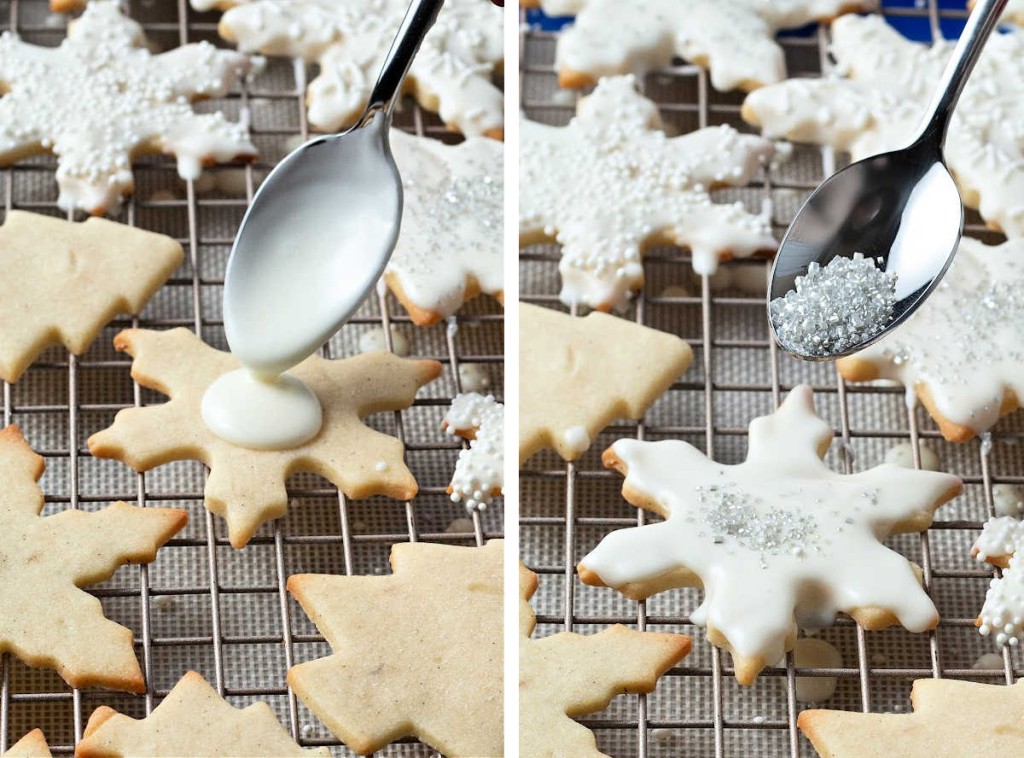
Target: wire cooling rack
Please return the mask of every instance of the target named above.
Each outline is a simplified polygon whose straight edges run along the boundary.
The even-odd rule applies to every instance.
[[[981,655],[998,651],[973,626],[992,573],[969,557],[970,546],[993,509],[993,485],[1024,483],[1021,415],[1006,417],[992,433],[990,449],[978,440],[959,446],[944,442],[927,413],[908,408],[902,387],[846,384],[829,365],[798,362],[778,350],[770,339],[763,306],[768,263],[736,260],[711,279],[692,276],[688,252],[668,246],[650,251],[644,261],[646,284],[623,316],[683,336],[694,347],[694,364],[638,423],[619,423],[606,430],[581,459],[568,465],[548,450],[534,457],[520,475],[521,548],[526,564],[540,575],[537,636],[568,630],[590,634],[612,623],[692,635],[695,650],[661,680],[653,695],[618,697],[606,711],[581,720],[596,733],[600,749],[614,756],[815,756],[812,746],[797,730],[796,717],[805,706],[796,697],[796,676],[836,676],[837,694],[821,707],[880,712],[908,712],[911,682],[926,676],[1012,683],[1022,672],[1020,654],[1005,650],[996,669],[977,669]],[[810,383],[819,412],[838,432],[827,460],[835,470],[850,473],[877,465],[894,445],[907,444],[917,467],[925,446],[940,457],[942,469],[962,476],[966,493],[938,511],[936,523],[923,535],[902,535],[887,542],[923,568],[925,586],[943,617],[938,629],[918,636],[898,628],[866,633],[846,617],[819,633],[843,655],[842,668],[795,669],[792,653],[747,688],[736,685],[729,657],[703,640],[703,631],[687,622],[702,593],[692,589],[670,591],[636,604],[610,589],[582,585],[574,566],[607,532],[656,518],[622,501],[620,476],[601,467],[600,452],[621,437],[685,439],[719,461],[737,463],[745,457],[748,421],[773,410],[791,386]],[[725,122],[751,133],[739,116],[742,94],[714,92],[704,72],[690,65],[675,65],[644,77],[642,91],[658,104],[664,121],[678,134]],[[721,196],[770,215],[779,239],[807,193],[848,159],[828,149],[795,145],[792,159],[767,169],[747,187],[720,191]],[[556,34],[523,23],[521,39],[522,108],[531,119],[561,126],[571,118],[579,95],[558,89],[553,65]],[[521,250],[521,300],[560,309],[557,245],[540,245]],[[930,1],[885,8],[889,21],[919,37],[961,29],[966,10]],[[828,31],[783,36],[790,76],[817,76],[828,70]],[[1001,240],[971,211],[965,233],[993,242]]]
[[[110,341],[122,327],[189,327],[214,346],[226,348],[220,311],[224,268],[234,233],[254,190],[276,161],[309,135],[303,99],[310,70],[299,61],[272,60],[227,98],[197,104],[197,110],[222,109],[231,118],[246,121],[262,159],[252,166],[215,167],[194,183],[179,181],[172,159],[146,157],[135,165],[136,191],[116,220],[176,237],[186,250],[186,261],[138,318],[114,321],[86,354],[78,358],[50,348],[15,385],[2,384],[3,424],[18,423],[48,466],[42,481],[47,515],[67,508],[97,509],[119,498],[141,506],[175,506],[189,511],[189,525],[161,551],[151,566],[121,568],[109,582],[92,588],[110,618],[131,628],[149,688],[144,697],[70,688],[52,672],[29,668],[6,653],[0,660],[0,753],[35,726],[43,728],[55,754],[71,754],[93,709],[104,703],[135,717],[147,716],[187,669],[196,669],[236,706],[258,699],[269,702],[293,737],[305,746],[331,746],[336,755],[351,755],[288,690],[284,675],[291,664],[329,654],[329,648],[284,588],[292,573],[387,574],[391,544],[419,539],[472,546],[502,534],[501,501],[471,517],[445,493],[460,446],[440,430],[441,419],[454,394],[461,390],[460,367],[473,362],[491,380],[491,391],[500,395],[503,369],[503,311],[486,297],[469,302],[450,323],[428,328],[415,327],[391,295],[373,297],[324,349],[328,358],[358,353],[360,336],[377,329],[402,335],[414,356],[440,359],[446,370],[406,412],[373,415],[369,423],[404,440],[409,465],[420,484],[420,494],[408,504],[379,497],[352,503],[318,476],[298,475],[289,479],[289,515],[264,527],[243,551],[230,547],[223,522],[202,508],[205,467],[195,462],[172,463],[140,476],[119,462],[93,459],[84,444],[89,435],[110,425],[118,409],[167,400],[131,382],[127,357],[114,352]],[[137,0],[126,6],[159,50],[204,39],[217,44],[217,14],[197,14],[187,4]],[[53,158],[29,159],[2,173],[4,207],[57,215]],[[56,46],[64,36],[65,18],[50,14],[46,0],[0,1],[0,19],[31,43]],[[438,119],[407,100],[395,120],[402,129],[451,142],[459,140]],[[434,756],[426,746],[407,739],[380,752],[387,756]]]

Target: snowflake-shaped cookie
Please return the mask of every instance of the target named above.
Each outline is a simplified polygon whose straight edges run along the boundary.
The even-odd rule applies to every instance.
[[[42,730],[38,729],[34,729],[23,737],[7,751],[3,754],[3,758],[51,758],[52,755]]]
[[[83,209],[96,214],[117,208],[122,195],[133,191],[132,156],[147,152],[176,154],[178,171],[183,178],[198,178],[204,163],[254,156],[256,151],[242,126],[227,121],[220,113],[195,115],[188,102],[199,97],[222,97],[248,66],[246,57],[230,51],[219,51],[207,42],[192,44],[155,56],[146,49],[142,27],[123,15],[116,0],[95,0],[69,28],[67,37],[57,49],[28,45],[9,31],[0,36],[0,84],[5,93],[0,100],[0,161],[6,166],[28,155],[51,151],[59,158],[56,177],[60,192],[57,205],[64,210]]]
[[[44,459],[32,451],[15,424],[0,430],[0,640],[0,652],[10,652],[30,665],[53,668],[73,687],[102,687],[140,693],[146,691],[143,676],[134,652],[132,631],[104,617],[101,601],[79,588],[108,580],[121,564],[153,562],[158,549],[183,527],[188,516],[181,509],[139,508],[120,501],[95,512],[69,509],[45,518],[40,516],[45,500],[37,483],[44,471]]]
[[[607,314],[594,312],[581,318],[525,303],[520,303],[520,396],[519,455],[520,465],[538,450],[551,447],[565,460],[574,460],[584,453],[601,430],[617,418],[640,419],[657,398],[688,368],[693,355],[689,345],[678,337]]]
[[[239,756],[277,758],[316,756],[327,758],[332,755],[328,747],[304,751],[287,733],[267,703],[258,701],[242,709],[235,708],[222,698],[198,673],[190,671],[185,674],[152,713],[144,719],[135,719],[106,706],[96,709],[90,717],[82,740],[76,747],[76,758],[121,758],[144,755],[153,758],[207,758]]]
[[[555,59],[561,87],[586,87],[606,75],[645,72],[668,66],[676,56],[709,69],[712,86],[722,91],[738,88],[749,90],[782,80],[786,74],[784,50],[775,42],[776,31],[800,27],[815,21],[826,21],[848,11],[875,9],[877,0],[648,0],[521,0],[521,5],[541,7],[549,15],[576,15],[575,23],[559,35]]]
[[[320,75],[309,84],[307,95],[310,123],[321,130],[334,131],[353,122],[362,113],[381,65],[408,7],[406,0],[255,0],[238,4],[225,13],[218,26],[221,36],[248,52],[295,57],[320,64]],[[478,0],[446,0],[431,31],[427,35],[409,70],[406,87],[426,110],[436,111],[444,122],[467,136],[503,136],[503,97],[490,78],[503,59],[502,9]]]
[[[1011,686],[945,679],[921,679],[914,681],[911,692],[913,714],[867,713],[813,709],[800,712],[798,725],[821,756],[840,758],[874,755],[892,755],[901,758],[927,758],[972,756],[980,753],[989,756],[1010,756],[1024,754],[1024,731],[1021,724],[1021,714],[1024,710],[1024,679]]]
[[[837,611],[848,613],[865,629],[877,629],[897,623],[916,633],[936,627],[939,615],[910,562],[880,542],[892,534],[925,530],[931,523],[934,510],[960,492],[963,482],[956,476],[886,464],[852,475],[836,475],[822,460],[832,440],[834,430],[814,413],[811,388],[798,385],[776,412],[750,423],[747,461],[736,465],[718,464],[685,442],[620,440],[604,453],[605,465],[626,475],[622,495],[631,503],[665,517],[664,522],[611,532],[577,567],[585,583],[610,586],[637,600],[673,587],[703,586],[705,599],[691,615],[692,622],[706,627],[709,641],[732,652],[738,682],[750,685],[765,666],[772,665],[794,646],[798,627],[819,628],[833,623]]]
[[[483,509],[496,497],[501,494],[503,486],[503,470],[504,406],[489,395],[485,396],[478,393],[468,393],[455,396],[443,422],[443,428],[450,434],[470,440],[470,447],[460,452],[448,491],[454,502],[464,502],[467,510]]]
[[[1024,637],[1024,523],[1008,516],[989,519],[972,547],[972,553],[978,561],[986,562],[1004,569],[1000,578],[992,580],[978,619],[981,635],[992,635],[998,645],[1017,646]]]
[[[832,51],[842,78],[795,79],[751,93],[743,104],[743,118],[762,127],[766,136],[827,145],[849,152],[853,160],[904,147],[914,136],[954,44],[944,41],[932,46],[907,40],[878,16],[845,16],[832,26]],[[944,150],[945,158],[958,183],[966,206],[978,209],[989,225],[1012,237],[1024,235],[1024,231],[1024,129],[1024,30],[992,35],[962,95],[950,125]]]
[[[537,576],[520,564],[519,580],[520,602],[520,731],[519,754],[522,758],[539,758],[543,756],[571,756],[575,758],[599,758],[605,755],[597,749],[594,733],[572,719],[604,709],[615,696],[626,693],[651,693],[661,676],[690,652],[691,639],[683,635],[635,631],[621,625],[615,625],[597,634],[587,635],[565,632],[539,639],[531,639],[536,625],[536,617],[529,601],[537,589]]]
[[[1024,395],[1024,336],[1019,328],[1024,310],[1024,240],[1012,240],[993,247],[965,236],[949,270],[940,284],[916,313],[895,331],[868,348],[837,362],[838,371],[849,381],[867,381],[881,378],[899,381],[918,396],[948,441],[963,442],[990,429],[1000,417],[1016,409]]]
[[[502,540],[492,540],[482,547],[464,547],[423,543],[395,544],[391,553],[392,577],[292,575],[286,584],[335,652],[330,656],[292,666],[287,680],[301,700],[346,744],[360,754],[368,754],[401,737],[414,736],[450,758],[485,758],[502,755],[503,671],[503,581]]]
[[[94,456],[119,459],[140,472],[174,460],[198,459],[210,468],[205,490],[205,505],[211,512],[226,518],[231,545],[243,548],[263,522],[284,516],[289,505],[284,482],[290,474],[306,470],[327,478],[349,497],[359,499],[381,494],[405,501],[417,493],[417,483],[403,461],[404,447],[400,440],[366,426],[362,419],[373,413],[409,408],[419,388],[440,375],[441,367],[436,361],[403,359],[383,350],[344,359],[327,361],[314,354],[290,371],[315,393],[323,408],[323,425],[318,435],[297,448],[282,450],[255,450],[239,447],[216,436],[203,422],[199,406],[206,389],[220,376],[239,367],[236,357],[206,345],[190,331],[180,328],[168,331],[124,330],[115,339],[115,348],[133,355],[132,376],[140,384],[171,396],[166,404],[120,410],[111,427],[91,436],[87,445]]]
[[[385,272],[385,281],[405,307],[416,324],[426,326],[454,314],[464,302],[482,291],[503,301],[503,144],[484,138],[471,138],[455,146],[446,145],[438,140],[413,136],[396,129],[391,133],[391,146],[403,181],[404,203],[400,238]]]
[[[776,245],[767,218],[749,213],[741,203],[715,203],[708,191],[718,185],[745,185],[772,155],[771,142],[721,125],[671,139],[662,131],[656,105],[636,92],[633,76],[603,79],[592,94],[579,102],[576,117],[565,127],[554,127],[523,119],[520,126],[520,244],[552,240],[561,243],[562,301],[567,304],[581,303],[606,311],[619,304],[643,283],[642,253],[647,246],[668,241],[691,249],[694,269],[700,274],[714,274],[719,260],[775,250]]]
[[[0,379],[14,383],[45,347],[62,342],[76,356],[84,352],[109,320],[119,313],[137,314],[183,259],[182,246],[168,237],[96,218],[77,223],[11,209],[0,229],[0,298],[5,314],[0,324]]]

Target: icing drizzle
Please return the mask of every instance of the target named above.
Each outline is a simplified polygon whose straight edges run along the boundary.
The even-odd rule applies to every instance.
[[[470,447],[460,452],[450,487],[452,502],[464,502],[468,511],[484,509],[503,488],[503,470],[504,406],[489,395],[485,396],[477,393],[467,393],[456,396],[444,418],[444,427],[448,434],[471,438]]]

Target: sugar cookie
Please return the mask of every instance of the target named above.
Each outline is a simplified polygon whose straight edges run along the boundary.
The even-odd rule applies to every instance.
[[[105,324],[119,313],[137,314],[183,259],[183,248],[171,238],[94,217],[80,224],[17,210],[9,210],[0,232],[0,297],[6,314],[0,325],[0,379],[14,383],[46,346],[63,343],[76,356],[85,352]]]
[[[417,493],[417,484],[403,460],[404,447],[398,439],[369,428],[362,421],[368,414],[410,407],[419,388],[439,375],[442,367],[436,361],[403,359],[383,350],[331,362],[314,354],[290,371],[311,389],[322,404],[323,418],[320,433],[297,448],[282,450],[256,450],[239,447],[217,437],[202,421],[200,406],[204,392],[218,377],[239,367],[236,357],[206,345],[190,331],[180,328],[168,331],[124,330],[115,339],[115,348],[133,355],[132,376],[139,383],[171,397],[167,404],[119,410],[112,426],[89,437],[88,446],[94,456],[121,460],[139,472],[174,460],[199,459],[211,469],[205,490],[205,505],[211,512],[226,518],[231,544],[241,549],[264,522],[284,516],[289,505],[284,480],[296,471],[310,471],[331,480],[348,497],[359,499],[380,494],[405,501]]]
[[[649,442],[621,439],[604,453],[605,465],[624,474],[623,496],[631,503],[666,518],[664,522],[610,532],[577,568],[584,583],[613,587],[637,600],[674,587],[704,587],[704,600],[690,616],[692,623],[706,627],[709,642],[732,652],[738,682],[750,685],[765,666],[773,664],[795,645],[797,627],[819,628],[833,624],[837,612],[849,613],[863,628],[874,630],[899,623],[914,633],[934,628],[940,618],[912,563],[880,542],[892,534],[923,531],[931,524],[934,510],[960,492],[963,484],[957,476],[885,464],[853,475],[836,475],[822,460],[833,438],[833,429],[815,414],[811,389],[804,385],[794,388],[777,411],[750,423],[747,460],[737,465],[717,464],[686,442],[675,440]]]
[[[713,275],[720,260],[774,251],[776,244],[767,218],[748,212],[741,203],[715,203],[708,191],[716,186],[746,184],[772,155],[771,143],[753,135],[743,135],[727,125],[711,127],[670,139],[662,129],[656,105],[636,92],[634,79],[630,76],[603,79],[593,93],[579,102],[576,116],[566,127],[555,127],[524,119],[520,126],[520,245],[552,240],[561,243],[562,302],[610,310],[643,284],[642,258],[645,248],[658,244],[675,244],[690,248],[695,271]]]
[[[456,395],[443,421],[443,427],[450,434],[471,440],[469,448],[460,451],[455,470],[448,492],[454,502],[464,502],[467,510],[483,509],[496,497],[501,494],[503,487],[503,470],[504,406],[490,395],[484,396],[477,393]]]
[[[992,635],[999,646],[1009,644],[1016,647],[1024,636],[1024,524],[1013,517],[1004,516],[989,519],[984,525],[983,530],[972,546],[972,554],[978,561],[991,563],[1004,569],[1000,578],[991,580],[978,620],[979,631],[985,636]]]
[[[391,553],[392,577],[295,575],[288,578],[288,588],[335,651],[330,656],[292,666],[287,681],[301,700],[341,739],[357,753],[368,754],[403,736],[414,736],[450,758],[484,758],[503,755],[503,657],[502,540],[492,540],[482,547],[464,547],[423,543],[395,544]]]
[[[124,758],[128,756],[146,756],[152,758],[230,758],[236,756],[278,758],[309,756],[331,757],[329,748],[303,750],[287,733],[267,703],[259,701],[241,709],[230,706],[198,673],[191,671],[186,673],[159,705],[145,719],[134,719],[103,705],[90,716],[82,741],[76,747],[75,758]]]
[[[540,639],[532,639],[537,619],[529,602],[537,587],[537,576],[520,564],[520,722],[519,755],[523,758],[570,756],[574,758],[601,758],[593,733],[572,718],[603,710],[617,695],[628,693],[651,693],[661,676],[690,652],[691,639],[682,635],[636,631],[621,625],[615,625],[597,634],[587,635],[564,632]]]
[[[601,430],[616,418],[640,419],[657,398],[669,388],[689,366],[692,356],[690,346],[678,337],[606,314],[594,312],[582,318],[524,303],[520,303],[520,411],[519,456],[521,464],[541,448],[553,448],[564,460],[574,460],[584,453]]]
[[[3,754],[3,758],[51,758],[52,755],[42,730],[35,729],[24,736],[22,739]]]
[[[139,508],[120,501],[98,511],[67,509],[53,516],[41,517],[45,497],[37,483],[45,469],[43,458],[32,451],[16,424],[0,430],[0,563],[3,567],[3,581],[0,585],[0,652],[10,652],[29,665],[52,668],[73,687],[101,687],[139,693],[146,691],[143,675],[134,653],[132,631],[104,617],[100,600],[79,588],[108,580],[123,563],[152,563],[159,549],[187,523],[186,511],[161,508]]]
[[[156,56],[148,52],[142,27],[122,14],[117,0],[93,0],[81,16],[69,25],[67,37],[58,48],[40,47],[26,43],[9,31],[0,36],[0,84],[5,93],[0,100],[0,165],[10,165],[29,155],[52,151],[57,157],[58,206],[63,210],[82,209],[98,215],[118,207],[122,195],[133,191],[132,157],[146,152],[174,154],[181,178],[198,178],[205,163],[255,157],[256,150],[241,125],[227,121],[221,113],[195,114],[188,101],[224,95],[248,67],[246,56],[217,49],[205,42],[190,44]]]

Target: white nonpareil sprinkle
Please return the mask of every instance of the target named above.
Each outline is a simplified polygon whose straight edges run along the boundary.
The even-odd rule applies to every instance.
[[[841,353],[874,337],[892,320],[895,303],[896,274],[878,269],[874,260],[856,252],[851,258],[836,256],[824,268],[815,262],[810,262],[806,275],[795,279],[795,289],[770,303],[770,314],[780,343],[787,349],[800,355],[825,357]]]
[[[460,452],[451,482],[451,499],[455,502],[463,502],[469,511],[485,508],[503,488],[503,468],[504,406],[489,395],[485,396],[477,393],[456,395],[444,419],[445,429],[451,435],[467,436],[473,434],[469,449],[465,449]]]
[[[979,561],[1009,557],[1009,567],[1003,570],[1002,577],[991,581],[979,618],[981,622],[979,632],[985,636],[993,636],[998,645],[1018,645],[1024,631],[1024,524],[1010,517],[992,518],[985,523],[982,533],[974,543],[973,551]]]

